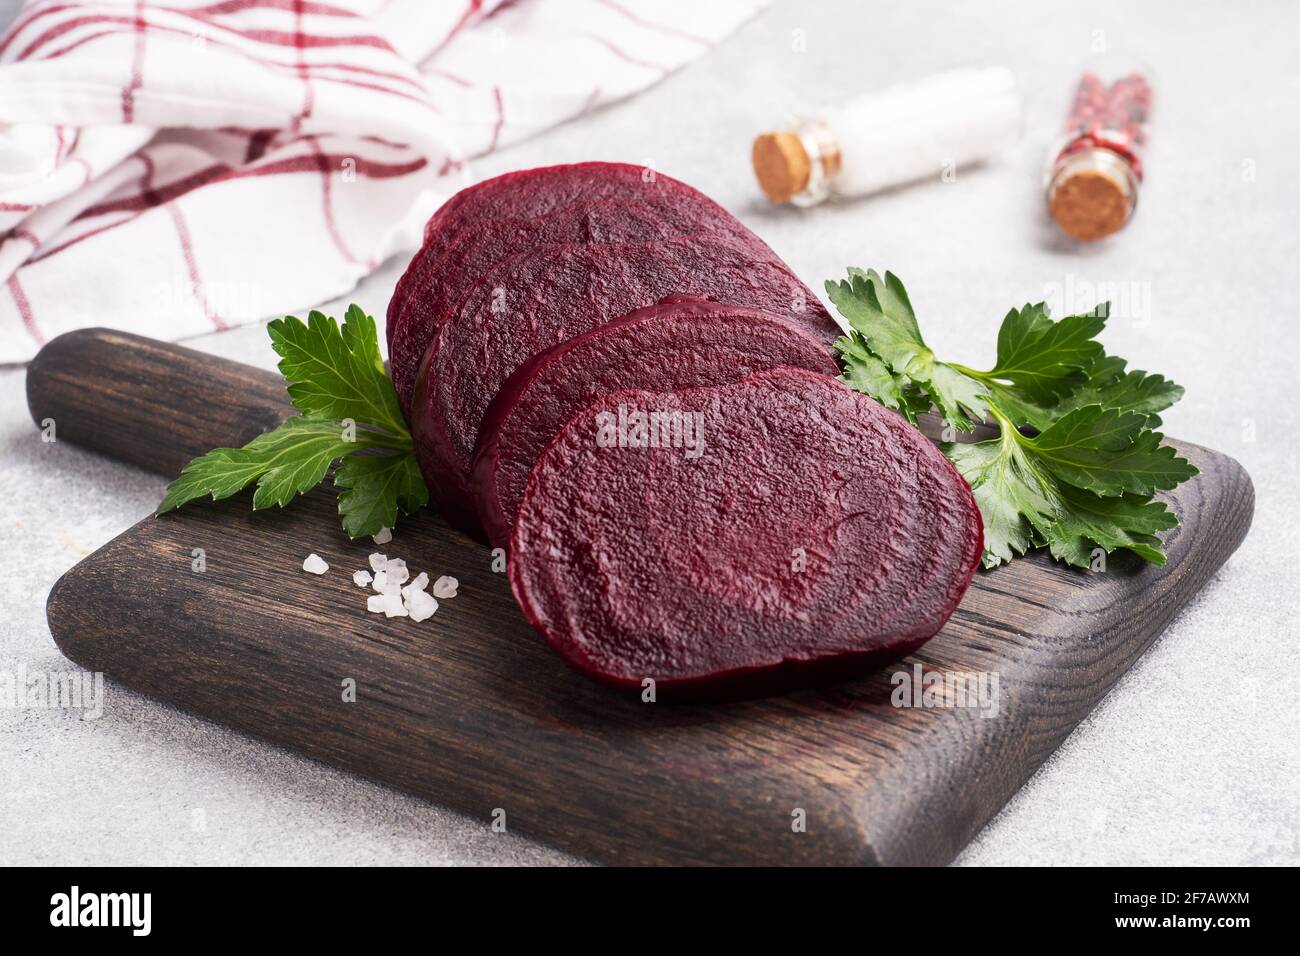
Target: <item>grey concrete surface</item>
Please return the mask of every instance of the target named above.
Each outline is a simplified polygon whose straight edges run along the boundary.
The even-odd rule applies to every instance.
[[[476,164],[480,176],[532,165],[596,158],[650,163],[707,191],[753,226],[815,287],[850,264],[891,268],[905,278],[928,336],[939,351],[975,364],[989,356],[997,322],[1007,307],[1063,288],[1089,300],[1089,284],[1109,283],[1121,297],[1105,339],[1111,350],[1184,383],[1188,397],[1167,416],[1168,432],[1237,456],[1253,476],[1259,497],[1254,527],[1242,548],[1145,657],[960,857],[960,864],[1296,864],[1300,721],[1297,715],[1297,439],[1297,219],[1300,215],[1300,77],[1293,54],[1300,9],[1284,3],[993,3],[820,1],[778,4],[714,52],[647,93]],[[576,862],[559,852],[338,772],[165,707],[110,683],[103,715],[91,721],[69,711],[0,708],[0,861],[8,863],[347,863],[549,864]],[[801,212],[766,207],[747,171],[748,139],[794,110],[958,64],[1002,62],[1018,70],[1032,110],[1022,145],[992,163],[871,200]],[[62,571],[151,510],[165,482],[61,443],[42,445],[26,414],[22,368],[0,369],[0,669],[67,670],[51,641],[42,604]],[[1059,240],[1042,216],[1041,167],[1071,83],[1098,32],[1154,69],[1158,106],[1141,209],[1129,230],[1104,245],[1081,249]],[[198,348],[269,367],[274,363],[262,327],[195,340]],[[403,262],[390,262],[351,297],[381,316]],[[13,15],[14,0],[0,0],[0,20]]]

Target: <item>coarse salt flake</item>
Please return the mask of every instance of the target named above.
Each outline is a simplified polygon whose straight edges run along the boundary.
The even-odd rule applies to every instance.
[[[381,545],[389,543],[392,539],[392,529],[385,527],[372,537],[373,542],[377,545]]]
[[[405,560],[401,559],[389,559],[385,564],[384,569],[388,574],[389,580],[398,584],[402,584],[409,580],[409,571]]]
[[[367,599],[367,609],[374,613],[383,613],[390,618],[394,617],[407,616],[408,612],[404,605],[400,594],[376,594]]]
[[[367,599],[367,609],[373,613],[382,613],[389,617],[409,616],[416,622],[425,621],[437,611],[440,599],[455,597],[459,586],[457,579],[448,575],[440,576],[433,585],[432,594],[428,589],[430,585],[429,573],[422,571],[413,578],[405,560],[400,558],[388,558],[384,553],[376,552],[369,556],[369,564],[374,573],[361,570],[354,573],[354,582],[360,586],[371,585],[376,593]]]
[[[373,587],[376,592],[387,595],[398,594],[400,597],[400,584],[392,578],[387,570],[380,570],[375,574],[373,582]]]
[[[427,573],[422,572],[408,584],[401,588],[401,594],[406,597],[413,592],[418,591],[423,591],[427,588],[429,581]]]
[[[311,553],[304,561],[302,567],[304,571],[312,574],[321,575],[328,571],[329,566],[317,553]]]
[[[439,604],[433,597],[423,590],[416,590],[407,595],[404,602],[404,606],[412,620],[419,622],[431,617],[436,611]]]

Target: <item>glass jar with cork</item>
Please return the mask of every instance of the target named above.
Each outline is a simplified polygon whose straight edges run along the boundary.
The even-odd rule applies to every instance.
[[[987,158],[1017,140],[1023,128],[1023,105],[1013,73],[1004,67],[973,67],[953,70],[920,80],[865,94],[842,105],[824,108],[787,128],[759,135],[753,144],[752,160],[756,178],[767,197],[774,202],[808,207],[832,197],[849,198],[864,196],[898,185],[955,172],[958,167]]]
[[[1048,166],[1046,187],[1048,211],[1060,229],[1073,239],[1096,242],[1120,230],[1132,219],[1144,173],[1142,158],[1147,144],[1147,130],[1152,104],[1152,89],[1148,70],[1095,62],[1082,74],[1072,97],[1063,136],[1054,149]]]

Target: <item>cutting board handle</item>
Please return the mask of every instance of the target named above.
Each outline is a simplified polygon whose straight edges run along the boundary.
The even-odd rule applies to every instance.
[[[240,446],[293,413],[280,375],[151,338],[102,328],[68,332],[47,343],[29,365],[26,382],[28,406],[37,427],[48,428],[51,420],[56,441],[69,441],[167,477],[175,477],[189,460],[215,447]]]

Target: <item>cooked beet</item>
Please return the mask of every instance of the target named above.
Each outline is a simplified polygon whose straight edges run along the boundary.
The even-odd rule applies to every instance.
[[[543,451],[567,421],[607,393],[631,389],[667,391],[739,381],[759,371],[783,365],[802,367],[834,376],[838,368],[822,343],[797,325],[769,313],[683,297],[674,297],[593,329],[540,354],[515,371],[491,403],[481,428],[473,464],[473,481],[479,518],[492,545],[506,546],[528,476]]]
[[[511,586],[528,620],[570,664],[596,679],[634,690],[650,677],[660,692],[707,696],[784,687],[872,666],[913,651],[941,628],[958,604],[981,556],[982,524],[971,491],[942,454],[902,418],[825,375],[783,367],[759,373],[741,382],[669,393],[636,391],[609,394],[571,420],[544,452],[529,478],[513,532],[508,563]],[[658,427],[637,431],[637,412],[659,415]],[[635,447],[656,435],[661,447]]]
[[[485,219],[541,216],[578,202],[599,200],[642,201],[669,194],[707,210],[707,215],[729,219],[733,217],[698,190],[643,165],[601,162],[585,162],[513,171],[462,189],[448,200],[431,218],[425,229],[426,245],[440,232],[452,231]]]
[[[473,290],[455,314],[444,323],[418,370],[410,417],[417,453],[433,500],[450,522],[472,529],[476,521],[470,485],[470,467],[479,429],[488,406],[512,373],[526,361],[568,339],[673,294],[688,294],[777,313],[803,325],[829,345],[836,327],[819,302],[779,264],[755,259],[749,249],[713,238],[693,238],[646,244],[580,245],[538,249],[498,264]]]
[[[778,260],[770,248],[730,214],[694,188],[642,166],[610,163],[580,163],[512,172],[465,188],[448,200],[426,223],[424,242],[398,283],[388,309],[387,338],[394,379],[404,410],[410,405],[411,379],[435,333],[441,313],[436,310],[454,306],[480,275],[498,259],[529,248],[533,240],[517,229],[522,221],[550,218],[580,203],[607,201],[644,207],[645,216],[661,221],[653,235],[638,235],[615,217],[607,217],[593,235],[605,234],[610,242],[639,241],[663,236],[708,234],[728,237],[753,249],[755,257]],[[473,264],[464,265],[451,251],[468,237],[487,238],[487,248],[475,253]],[[565,239],[563,226],[550,241],[600,241],[583,235]],[[497,220],[510,220],[501,239],[496,239]],[[430,289],[430,278],[436,276],[453,285]]]
[[[753,258],[784,266],[772,251],[732,218],[702,217],[699,203],[687,204],[664,193],[657,199],[634,202],[580,202],[543,216],[519,219],[487,219],[459,231],[453,242],[437,256],[423,261],[414,278],[403,277],[403,290],[392,302],[402,301],[400,308],[390,308],[390,372],[403,409],[408,410],[419,364],[446,317],[455,311],[475,285],[499,262],[539,247],[568,244],[627,244],[708,235],[729,239],[749,250]]]

